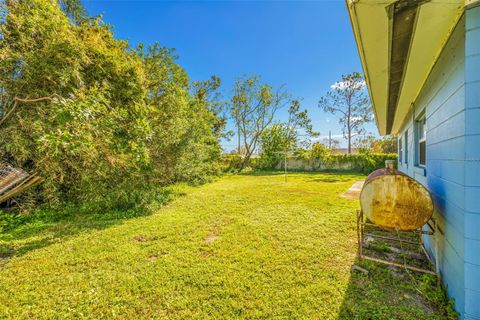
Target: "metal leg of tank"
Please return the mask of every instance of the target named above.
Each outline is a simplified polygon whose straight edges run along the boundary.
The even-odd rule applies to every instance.
[[[363,255],[362,253],[363,245],[363,232],[362,228],[363,224],[362,225],[363,219],[363,213],[360,209],[356,211],[357,215],[357,232],[358,252],[358,256],[361,260]]]
[[[369,223],[364,221],[363,212],[362,210],[357,210],[357,228],[358,250],[358,256],[360,260],[368,260],[384,264],[398,267],[408,269],[413,271],[435,275],[439,277],[438,268],[438,255],[439,254],[435,253],[436,258],[435,263],[435,272],[430,270],[408,265],[405,263],[403,264],[369,256],[363,253],[363,249],[364,237],[368,236],[372,238],[379,238],[402,243],[417,244],[419,242],[410,241],[398,238],[386,236],[370,233],[365,233],[364,226],[370,226],[378,228],[375,224]],[[420,229],[407,232],[417,234],[421,238],[425,235],[433,235],[437,238],[435,233],[436,227],[436,222],[432,219],[435,227],[433,227],[429,224],[428,224],[431,230],[426,230]],[[435,240],[435,251],[439,250],[438,249],[438,242],[439,241]],[[423,249],[423,240],[419,240]]]
[[[382,239],[394,241],[403,243],[412,244],[418,244],[418,242],[416,241],[412,241],[400,239],[393,237],[384,236],[380,235],[377,235],[369,233],[364,233],[365,236],[368,236]],[[366,223],[365,223],[367,225],[371,225]]]

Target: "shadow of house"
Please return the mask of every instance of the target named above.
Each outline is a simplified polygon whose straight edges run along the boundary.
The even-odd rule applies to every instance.
[[[435,277],[416,274],[412,275],[407,273],[403,270],[393,267],[386,267],[382,265],[377,265],[373,262],[356,260],[355,264],[368,271],[368,274],[352,268],[349,281],[339,313],[339,319],[376,319],[380,320],[387,319],[445,319],[444,310],[445,306],[439,305],[434,301],[430,301],[428,297],[442,296],[442,291],[436,287]]]
[[[351,270],[350,278],[339,313],[339,319],[445,319],[457,318],[445,291],[438,285],[437,276],[415,272],[402,268],[381,264],[363,259],[356,258]],[[399,242],[377,238],[367,238],[362,250],[370,256],[401,264],[406,263],[420,268],[434,270],[432,266],[419,245],[405,244],[399,246]],[[379,229],[375,227],[366,226],[366,231],[381,236],[388,236],[390,232]],[[398,234],[400,238],[418,243],[418,236],[411,233]]]

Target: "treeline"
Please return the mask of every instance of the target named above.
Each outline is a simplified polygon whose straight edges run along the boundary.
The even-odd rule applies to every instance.
[[[21,203],[60,203],[65,201],[97,203],[106,207],[131,207],[143,202],[145,190],[179,181],[202,182],[219,171],[218,159],[222,151],[218,140],[224,135],[226,119],[222,115],[222,104],[217,96],[221,80],[215,76],[205,81],[191,83],[187,74],[177,63],[173,52],[156,44],[130,48],[127,42],[115,39],[110,28],[100,18],[72,15],[72,1],[31,0],[25,1],[8,0],[1,3],[0,30],[0,159],[42,176],[46,180],[24,197]]]
[[[43,183],[13,201],[19,207],[30,208],[40,203],[56,204],[69,203],[93,204],[94,208],[123,209],[147,205],[163,198],[162,187],[178,182],[203,183],[227,167],[240,171],[248,167],[275,168],[286,152],[290,154],[311,148],[311,138],[316,136],[307,111],[302,109],[300,100],[293,97],[283,86],[275,88],[254,75],[238,77],[229,93],[229,99],[223,99],[220,93],[221,80],[215,76],[203,81],[191,81],[185,71],[177,64],[174,52],[155,43],[132,48],[126,41],[116,40],[110,27],[98,17],[88,17],[79,0],[7,0],[0,3],[0,159],[45,178]],[[362,124],[366,122],[369,108],[365,96],[363,79],[359,73],[354,73],[343,78],[320,104],[326,111],[350,115],[340,118],[340,123],[349,123],[343,133],[350,138],[362,132]],[[223,161],[220,139],[236,136],[237,148],[233,161]],[[278,112],[286,108],[284,120],[278,121]],[[228,117],[235,132],[226,131]],[[254,157],[260,151],[260,159]],[[368,150],[370,141],[365,141]]]
[[[369,174],[375,170],[385,167],[385,160],[397,160],[397,153],[385,152],[370,152],[372,151],[350,154],[342,154],[333,152],[320,143],[315,143],[307,149],[298,148],[291,152],[276,152],[262,151],[259,156],[252,159],[249,164],[249,170],[260,171],[265,170],[269,171],[276,170],[284,171],[286,161],[288,171],[318,171],[341,172],[353,172]],[[237,172],[240,170],[243,159],[239,154],[229,154],[222,156],[222,164],[226,171]]]

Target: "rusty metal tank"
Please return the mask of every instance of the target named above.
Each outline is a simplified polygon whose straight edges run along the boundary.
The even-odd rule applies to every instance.
[[[426,224],[433,214],[434,207],[432,199],[428,190],[421,184],[407,175],[395,170],[393,161],[386,161],[386,169],[380,169],[371,173],[366,179],[360,194],[360,202],[363,213],[371,222],[383,228],[388,230],[409,231],[417,229]]]

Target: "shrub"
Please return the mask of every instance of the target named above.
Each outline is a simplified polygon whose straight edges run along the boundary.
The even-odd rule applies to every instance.
[[[176,62],[172,51],[161,47],[157,44],[132,50],[125,41],[115,40],[110,27],[97,18],[86,18],[75,24],[64,14],[56,1],[30,0],[26,1],[8,1],[3,5],[5,17],[0,21],[0,115],[12,115],[7,118],[1,117],[0,158],[45,178],[44,182],[28,194],[38,202],[63,203],[67,201],[81,203],[88,201],[102,206],[123,208],[135,206],[142,201],[142,192],[152,185],[164,186],[180,181],[199,183],[208,181],[209,177],[219,172],[217,161],[220,154],[219,137],[223,126],[212,98],[212,92],[218,89],[220,81],[216,78],[191,85],[187,74]],[[15,104],[16,97],[27,99],[49,97],[40,102]]]
[[[327,149],[320,147],[315,147],[310,150],[299,150],[293,157],[289,157],[289,162],[293,161],[294,165],[290,165],[290,170],[323,171],[353,171],[368,174],[377,169],[385,167],[385,160],[397,160],[397,154],[374,153],[358,154],[330,154]],[[275,169],[279,166],[283,166],[283,162],[279,160],[267,169]]]
[[[220,160],[221,166],[222,171],[225,172],[233,173],[234,172],[238,172],[241,168],[242,162],[243,160],[241,156],[237,154],[226,154],[222,155]]]
[[[368,174],[378,169],[385,167],[385,160],[397,160],[397,154],[371,153],[364,154],[343,154],[329,155],[325,157],[320,160],[331,166],[332,171],[341,168],[346,165],[350,165],[351,170],[360,172]]]

